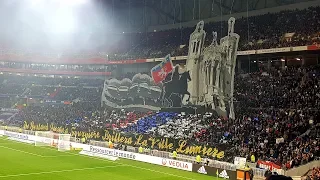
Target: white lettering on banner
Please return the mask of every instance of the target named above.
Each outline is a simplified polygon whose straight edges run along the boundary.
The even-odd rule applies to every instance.
[[[20,139],[28,140],[29,139],[28,135],[19,133],[12,132],[6,131],[4,131],[4,135],[10,137],[12,137]]]
[[[19,112],[19,110],[18,109],[8,108],[1,108],[1,111],[8,112]]]
[[[133,159],[133,161],[136,157],[134,153],[132,153],[125,151],[118,150],[105,148],[98,147],[94,146],[90,146],[90,152],[91,152],[107,155],[117,157],[129,159]]]
[[[175,60],[183,60],[187,59],[188,56],[177,56],[176,55]]]
[[[239,51],[238,50],[237,55],[249,55],[256,54],[256,50],[249,50],[247,51]]]
[[[165,166],[174,168],[184,170],[190,171],[189,170],[189,168],[191,172],[192,170],[192,163],[182,162],[184,161],[178,161],[170,159],[162,159],[162,165]]]
[[[271,53],[286,52],[290,52],[291,50],[291,48],[289,47],[285,48],[279,48],[265,49],[257,50],[257,52],[255,53],[260,54]]]
[[[79,152],[79,154],[90,156],[94,157],[98,157],[111,160],[114,161],[118,160],[118,157],[109,156],[107,155],[98,153],[90,152],[82,150],[82,151]]]
[[[304,51],[308,50],[308,47],[306,46],[300,46],[296,47],[294,47],[293,46],[292,51]]]

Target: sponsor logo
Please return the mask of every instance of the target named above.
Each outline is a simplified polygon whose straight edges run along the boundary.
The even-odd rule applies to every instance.
[[[166,159],[162,159],[162,165],[166,166],[165,165],[167,164],[167,160]]]
[[[184,163],[186,162],[172,160],[162,159],[162,165],[165,166],[171,167],[179,169],[184,169],[188,170],[189,168],[188,163]]]
[[[206,171],[204,166],[203,166],[199,168],[197,172],[201,174],[207,174],[207,171]]]
[[[110,149],[105,148],[101,148],[92,146],[90,146],[90,152],[94,152],[95,153],[107,155],[117,157],[129,159],[134,159],[132,160],[136,159],[136,155],[133,154],[133,153],[122,151]]]
[[[219,175],[219,177],[226,179],[229,179],[229,177],[226,171],[227,170],[223,170]]]

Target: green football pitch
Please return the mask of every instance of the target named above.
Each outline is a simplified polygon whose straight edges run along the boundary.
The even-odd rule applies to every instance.
[[[0,137],[0,180],[210,180],[219,180],[216,178],[196,173],[188,172],[171,168],[134,161],[133,160],[121,159],[116,161],[112,161],[80,155],[76,152],[60,152],[53,148],[49,147],[37,147],[31,144],[27,144],[15,142],[8,140],[4,137]]]

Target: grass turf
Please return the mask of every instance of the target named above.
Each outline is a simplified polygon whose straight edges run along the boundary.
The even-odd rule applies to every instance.
[[[124,159],[121,159],[117,161],[112,161],[79,155],[75,152],[60,152],[55,149],[48,147],[37,147],[31,144],[25,144],[8,140],[4,137],[0,137],[0,180],[72,180],[100,180],[104,179],[113,180],[190,180],[210,180],[214,179],[219,180],[218,178],[208,176],[196,173],[188,172],[166,167]]]

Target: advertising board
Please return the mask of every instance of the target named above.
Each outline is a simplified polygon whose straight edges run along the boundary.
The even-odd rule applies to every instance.
[[[234,171],[222,169],[217,168],[203,165],[199,164],[193,164],[192,167],[192,172],[194,172],[207,175],[230,180],[236,180],[237,178],[237,176],[236,171]]]
[[[173,168],[187,171],[192,171],[192,163],[191,163],[180,161],[175,160],[171,159],[167,159],[163,158],[161,161],[161,165],[164,166]]]
[[[25,134],[13,132],[7,131],[3,131],[3,135],[6,136],[20,139],[29,140],[30,140],[29,137],[30,136]]]

